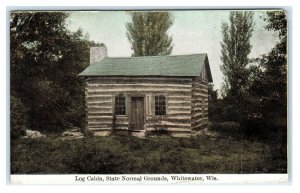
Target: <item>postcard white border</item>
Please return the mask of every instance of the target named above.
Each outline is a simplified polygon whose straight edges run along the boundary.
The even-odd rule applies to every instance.
[[[280,184],[288,183],[288,174],[238,174],[240,175],[232,174],[167,174],[168,175],[160,174],[140,174],[128,175],[124,174],[116,175],[112,175],[82,174],[78,174],[74,175],[11,175],[11,184],[28,184],[32,185],[37,184],[259,184],[265,184],[282,183]]]

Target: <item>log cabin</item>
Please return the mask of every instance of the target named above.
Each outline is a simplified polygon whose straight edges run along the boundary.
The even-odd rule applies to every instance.
[[[207,54],[176,55],[172,56],[154,56],[132,57],[107,57],[107,48],[103,47],[92,47],[90,51],[90,65],[82,72],[78,75],[85,78],[86,85],[85,90],[85,95],[87,119],[87,129],[91,131],[96,135],[106,135],[115,130],[128,130],[134,133],[142,133],[142,135],[156,131],[165,131],[174,137],[189,136],[207,127],[208,117],[208,84],[212,81],[212,77]]]

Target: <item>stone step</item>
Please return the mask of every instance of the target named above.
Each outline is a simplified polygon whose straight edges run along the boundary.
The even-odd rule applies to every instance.
[[[143,131],[139,131],[137,132],[132,132],[132,136],[134,136],[140,138],[145,138],[145,133],[147,132]]]

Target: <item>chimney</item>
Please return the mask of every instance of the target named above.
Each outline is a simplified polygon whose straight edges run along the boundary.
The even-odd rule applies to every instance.
[[[107,57],[107,49],[105,45],[102,45],[98,47],[91,47],[90,50],[90,65],[94,64],[95,63],[100,62],[103,58]]]

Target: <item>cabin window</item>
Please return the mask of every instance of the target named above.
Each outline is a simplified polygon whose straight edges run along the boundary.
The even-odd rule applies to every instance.
[[[125,97],[121,95],[117,96],[116,95],[115,102],[115,114],[118,115],[126,115],[126,110],[125,101]]]
[[[166,115],[166,97],[164,96],[155,96],[155,115]]]

